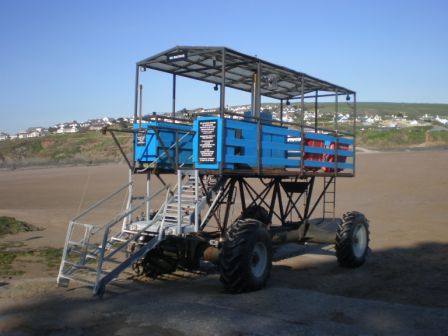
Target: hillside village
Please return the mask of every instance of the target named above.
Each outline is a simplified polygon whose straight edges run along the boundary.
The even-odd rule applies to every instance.
[[[60,134],[75,133],[89,131],[99,131],[105,126],[113,125],[122,128],[127,128],[134,122],[133,118],[122,117],[118,118],[104,117],[105,118],[90,119],[83,122],[72,121],[68,122],[60,123],[50,127],[31,127],[16,134],[8,134],[4,132],[0,132],[0,141],[17,139],[34,138],[54,134]],[[364,114],[360,111],[356,121],[361,131],[365,128],[389,129],[422,126],[429,126],[435,123],[441,125],[448,126],[448,119],[426,114],[418,118],[409,118],[406,114],[400,113],[390,115],[382,116],[378,114]],[[282,122],[298,122],[298,119],[301,114],[301,109],[298,104],[283,106]],[[204,113],[213,113],[218,112],[216,108],[208,109],[199,108],[192,110],[182,109],[175,113],[177,117],[190,118],[192,115]],[[262,104],[263,112],[272,115],[272,119],[280,122],[280,110],[278,104]],[[228,112],[244,115],[243,113],[250,110],[250,105],[239,105],[226,108]],[[334,112],[326,112],[318,110],[317,114],[318,120],[325,120],[329,123],[334,123]],[[314,125],[315,117],[315,111],[311,111],[305,110],[304,117],[304,121],[306,125]],[[337,113],[337,122],[342,124],[352,122],[352,117],[347,113]],[[161,113],[160,115],[170,116],[170,113]],[[142,119],[147,119],[152,115],[145,115]]]
[[[0,141],[5,140],[9,140],[30,138],[34,138],[54,134],[59,134],[76,133],[86,131],[98,131],[107,125],[115,125],[119,127],[125,126],[133,122],[133,118],[117,118],[103,117],[105,118],[92,119],[82,122],[73,121],[60,123],[50,127],[31,127],[24,131],[19,132],[16,134],[8,134],[4,132],[0,132]]]

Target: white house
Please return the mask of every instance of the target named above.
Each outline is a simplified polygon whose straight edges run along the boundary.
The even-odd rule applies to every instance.
[[[348,114],[342,114],[338,113],[337,117],[336,117],[338,122],[345,123],[343,122],[348,122],[350,118],[350,115]]]
[[[28,133],[26,132],[21,132],[17,133],[17,138],[20,139],[24,139],[28,137]]]
[[[43,134],[40,132],[35,130],[27,133],[27,138],[30,138],[39,137]]]
[[[29,128],[27,131],[27,138],[30,138],[39,137],[43,135],[45,130],[41,127],[35,127],[33,128]]]
[[[6,140],[10,138],[9,135],[9,134],[2,132],[0,132],[0,141]]]
[[[77,123],[64,123],[66,124],[62,124],[58,125],[58,128],[56,132],[58,134],[72,133],[76,133],[79,132],[79,124]]]
[[[435,119],[435,121],[436,121],[445,125],[447,125],[448,123],[448,119],[442,118],[441,118],[437,115]]]

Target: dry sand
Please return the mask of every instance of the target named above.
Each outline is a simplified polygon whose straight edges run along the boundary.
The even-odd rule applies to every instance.
[[[349,210],[357,210],[364,213],[370,221],[372,251],[366,264],[355,271],[339,268],[332,251],[316,246],[305,247],[294,244],[286,245],[284,253],[294,252],[295,256],[275,262],[268,288],[259,292],[241,295],[230,295],[221,293],[217,274],[201,275],[180,274],[163,280],[140,282],[128,279],[112,287],[103,300],[91,297],[88,289],[73,285],[70,290],[55,288],[54,271],[48,271],[45,266],[26,264],[24,275],[0,280],[0,335],[91,335],[190,335],[219,335],[362,334],[366,335],[401,334],[448,334],[448,178],[446,174],[448,163],[448,151],[425,151],[421,152],[377,153],[357,155],[357,178],[338,179],[337,188],[337,206],[339,214]],[[0,243],[19,242],[30,248],[47,246],[62,247],[68,220],[90,204],[127,182],[126,166],[105,165],[101,166],[31,169],[0,172],[0,215],[12,216],[41,227],[46,230],[4,237]],[[117,201],[112,206],[119,209],[123,204]]]

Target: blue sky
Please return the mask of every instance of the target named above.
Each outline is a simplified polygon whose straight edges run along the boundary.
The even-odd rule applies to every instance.
[[[107,116],[117,117],[132,115],[135,66],[137,61],[177,45],[197,45],[226,46],[315,76],[357,91],[359,101],[421,102],[426,103],[448,103],[448,0],[407,1],[359,1],[355,0],[327,1],[245,0],[211,1],[119,1],[1,0],[0,6],[0,131],[14,132],[33,126],[49,126],[59,122]],[[150,72],[144,82],[145,86],[144,112],[169,111],[171,107],[168,77]],[[219,99],[212,89],[200,87],[195,92],[187,82],[179,81],[178,108],[217,106]],[[249,103],[248,96],[234,95],[228,104]]]

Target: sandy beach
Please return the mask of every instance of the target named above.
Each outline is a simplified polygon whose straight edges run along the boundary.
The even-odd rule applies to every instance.
[[[267,289],[239,296],[222,293],[216,272],[169,276],[165,279],[141,281],[126,278],[111,288],[103,300],[92,298],[90,289],[74,284],[68,289],[56,288],[54,272],[43,265],[23,264],[23,274],[0,279],[0,335],[212,335],[288,335],[292,334],[321,335],[373,335],[448,334],[448,178],[445,173],[448,166],[448,151],[421,151],[413,152],[362,153],[357,156],[356,178],[340,178],[337,183],[337,215],[350,210],[361,211],[370,220],[371,253],[365,265],[356,270],[340,269],[331,250],[325,252],[318,246],[288,245],[294,256],[281,259],[275,262]],[[0,172],[0,215],[12,216],[40,227],[45,230],[6,236],[0,239],[0,244],[14,244],[22,248],[63,247],[68,221],[87,206],[127,182],[127,167],[123,165],[100,166],[23,169]],[[111,203],[110,211],[120,210],[122,202]],[[152,186],[156,190],[161,184],[154,179]],[[144,190],[143,178],[138,188]]]

